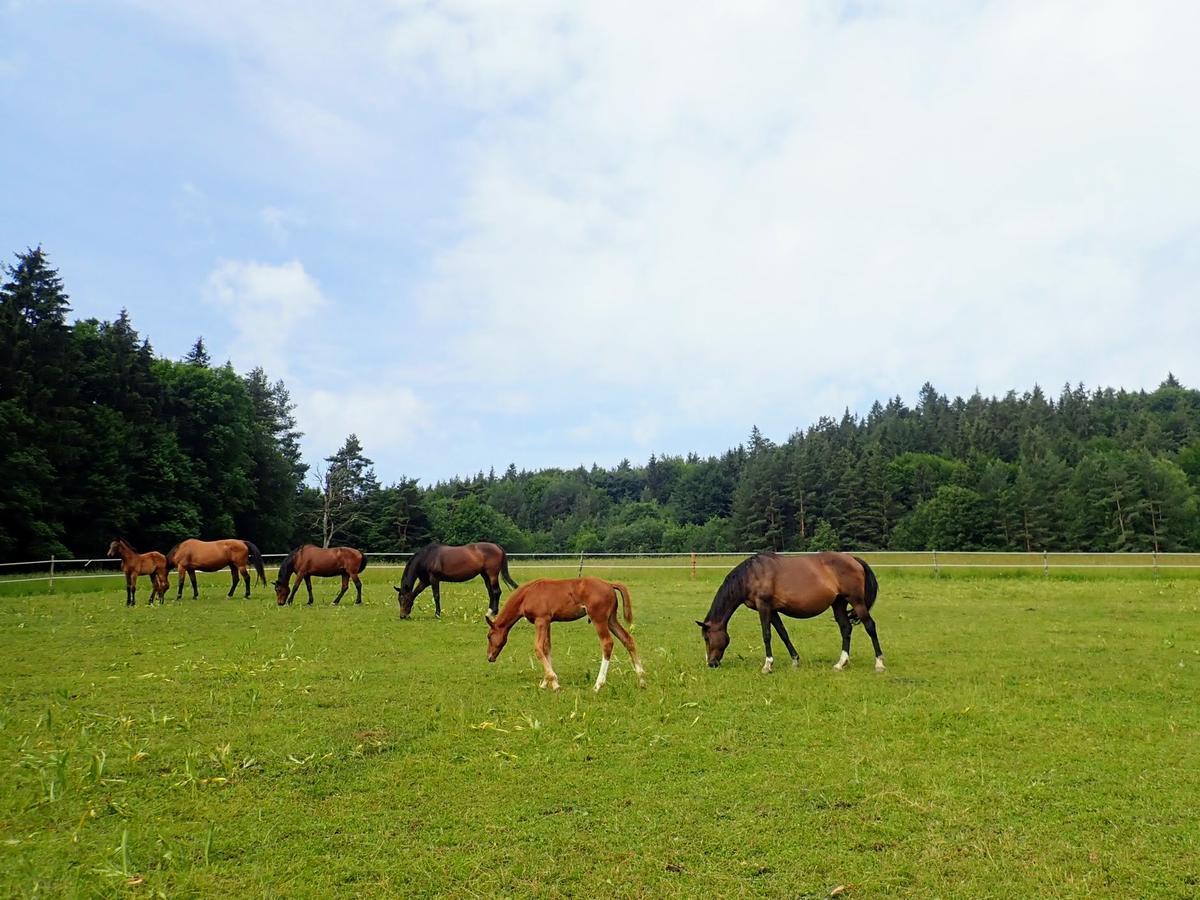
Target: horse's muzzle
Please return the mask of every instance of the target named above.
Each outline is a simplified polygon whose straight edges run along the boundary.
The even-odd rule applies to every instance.
[[[713,668],[719,668],[721,664],[719,660],[710,660],[708,663],[708,667]]]

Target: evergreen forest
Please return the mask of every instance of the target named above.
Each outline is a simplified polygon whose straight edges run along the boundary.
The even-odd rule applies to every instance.
[[[0,561],[97,556],[120,534],[142,549],[166,549],[186,536],[250,538],[266,552],[280,552],[303,542],[353,545],[369,551],[408,550],[435,539],[451,544],[493,539],[512,551],[626,552],[842,549],[1118,551],[1179,551],[1200,549],[1200,391],[1186,388],[1170,373],[1154,391],[1064,385],[1054,397],[1038,387],[997,397],[948,398],[927,382],[912,407],[897,396],[874,404],[866,414],[822,418],[776,443],[752,426],[745,442],[716,456],[656,454],[643,463],[527,471],[516,464],[428,485],[414,477],[383,485],[358,437],[348,434],[337,453],[311,464],[302,459],[293,405],[285,384],[258,368],[244,374],[212,361],[201,337],[181,361],[159,357],[123,309],[112,321],[71,320],[69,295],[44,250],[20,252],[0,273]]]

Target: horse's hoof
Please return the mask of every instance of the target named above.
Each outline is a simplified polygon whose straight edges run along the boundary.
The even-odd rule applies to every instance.
[[[796,657],[792,657],[791,664],[793,668],[800,668],[800,660],[798,656]]]
[[[773,659],[768,658],[765,662],[761,670],[763,674],[771,674],[773,670]]]
[[[885,666],[882,657],[876,659],[875,664],[875,672],[882,672],[886,671],[886,666]]]

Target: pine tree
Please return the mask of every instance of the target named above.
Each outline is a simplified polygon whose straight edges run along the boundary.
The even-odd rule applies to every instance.
[[[206,347],[202,336],[197,338],[192,347],[184,358],[184,362],[188,364],[200,367],[209,367],[211,364],[211,359]]]

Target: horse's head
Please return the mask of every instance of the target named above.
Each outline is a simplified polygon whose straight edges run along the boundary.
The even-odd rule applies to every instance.
[[[401,618],[408,618],[411,613],[414,603],[415,598],[411,587],[407,588],[393,586],[398,595],[398,602],[401,614]]]
[[[696,621],[701,630],[706,644],[708,666],[714,668],[719,667],[721,660],[730,640],[726,625],[719,622],[710,622]]]
[[[288,596],[288,586],[286,582],[277,579],[273,584],[276,594],[277,605],[281,606],[286,604]]]
[[[106,555],[109,557],[115,557],[119,555],[120,551],[120,540],[118,539],[111,542]]]
[[[485,616],[485,620],[489,627],[488,642],[488,650],[487,657],[489,662],[495,662],[505,645],[508,637],[509,629],[498,626],[490,617]]]

